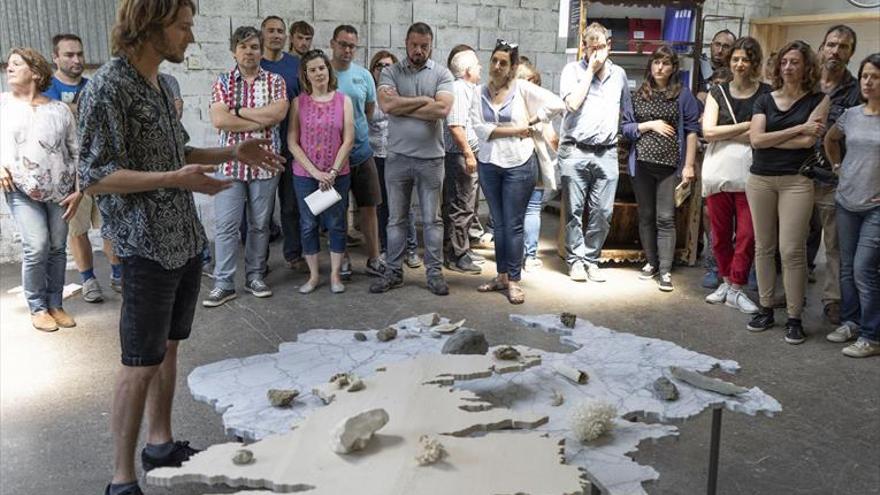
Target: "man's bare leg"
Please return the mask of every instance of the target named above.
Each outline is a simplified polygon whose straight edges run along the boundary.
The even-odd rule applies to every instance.
[[[125,366],[118,370],[112,407],[111,426],[114,444],[114,455],[115,469],[112,483],[117,484],[136,482],[137,478],[134,464],[136,447],[149,388],[160,367],[160,366],[139,367]]]
[[[168,340],[165,357],[149,387],[146,402],[146,413],[148,425],[146,442],[150,444],[157,445],[169,442],[173,440],[171,420],[172,408],[176,385],[177,363],[177,353],[179,341]]]

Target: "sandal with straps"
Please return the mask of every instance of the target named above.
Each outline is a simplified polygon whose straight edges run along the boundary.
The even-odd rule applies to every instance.
[[[521,286],[517,285],[510,285],[508,288],[508,292],[507,297],[509,302],[515,305],[519,304],[523,304],[525,300],[525,295],[524,291]]]
[[[507,285],[500,281],[498,277],[494,277],[490,282],[478,286],[477,290],[480,292],[485,292],[504,291],[509,287]]]

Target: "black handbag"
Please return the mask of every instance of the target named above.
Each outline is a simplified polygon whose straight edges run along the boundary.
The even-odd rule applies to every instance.
[[[832,171],[830,165],[823,155],[821,151],[813,149],[812,153],[803,163],[799,169],[799,174],[826,185],[836,187],[839,181],[837,174]]]

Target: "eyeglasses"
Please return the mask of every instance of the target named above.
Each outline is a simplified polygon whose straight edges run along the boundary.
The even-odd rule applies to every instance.
[[[340,47],[345,50],[350,50],[355,51],[358,47],[358,45],[342,41],[338,41],[334,40],[335,43]]]
[[[383,69],[387,67],[389,67],[394,64],[388,63],[376,63],[373,67],[374,71],[376,69]]]

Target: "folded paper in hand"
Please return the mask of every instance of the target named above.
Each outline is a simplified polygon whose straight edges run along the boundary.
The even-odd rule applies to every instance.
[[[305,197],[305,201],[313,215],[317,216],[324,211],[342,199],[340,195],[335,188],[332,187],[323,192],[320,188],[312,193]]]

